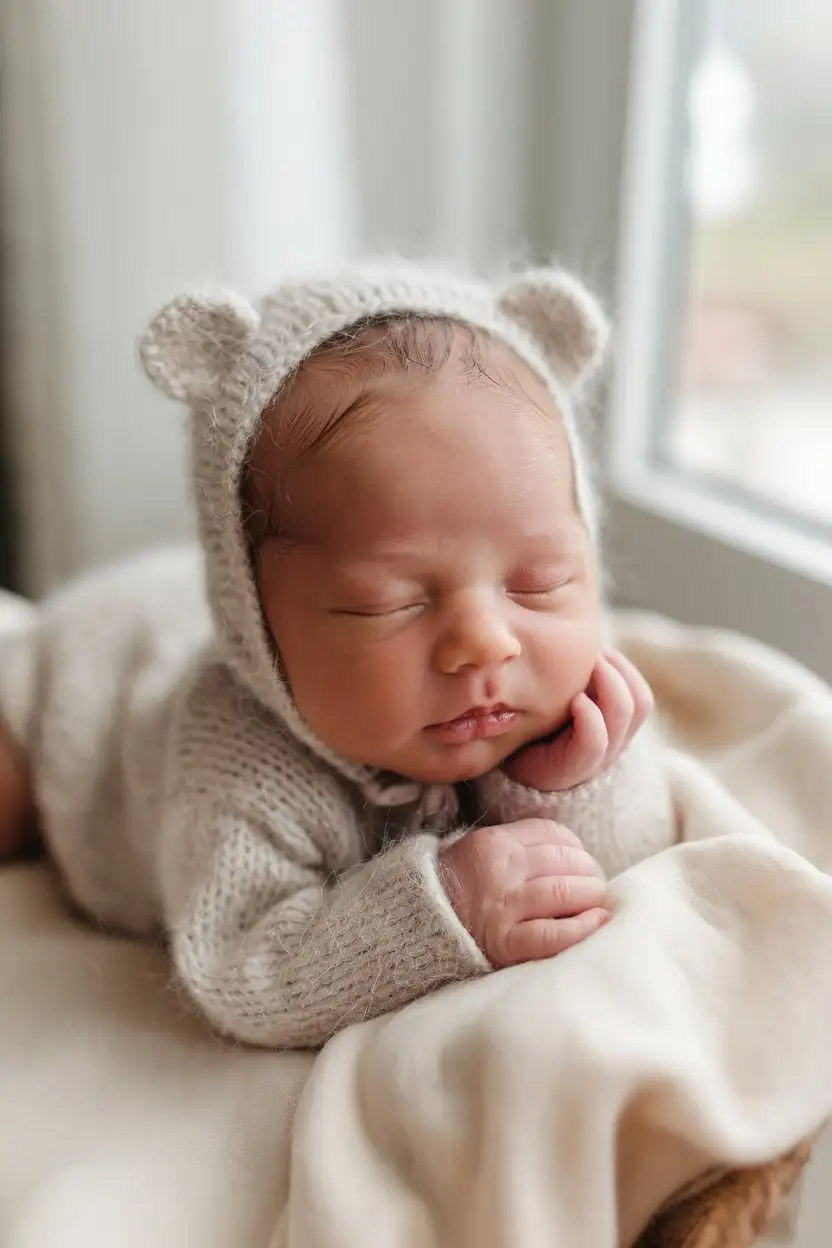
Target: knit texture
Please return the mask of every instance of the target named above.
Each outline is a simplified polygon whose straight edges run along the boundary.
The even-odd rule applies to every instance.
[[[191,552],[130,564],[84,581],[40,608],[30,652],[32,703],[22,714],[37,797],[52,852],[76,901],[96,919],[135,931],[165,929],[180,985],[220,1031],[255,1044],[294,1047],[320,1044],[342,1025],[403,1005],[434,986],[484,973],[490,965],[456,917],[440,884],[436,863],[441,838],[461,825],[456,791],[382,774],[337,756],[306,725],[282,679],[261,613],[242,522],[240,495],[242,470],[264,408],[307,354],[338,331],[392,313],[446,317],[484,331],[506,344],[546,381],[570,431],[581,509],[591,528],[595,522],[591,491],[570,397],[599,359],[607,331],[600,309],[575,279],[556,271],[529,272],[497,289],[403,267],[361,270],[336,280],[279,287],[255,309],[237,296],[184,295],[154,317],[139,347],[147,373],[166,393],[190,405],[195,490],[204,560],[201,568]],[[611,873],[673,841],[673,819],[655,789],[662,773],[654,750],[638,746],[606,780],[566,794],[535,794],[496,776],[478,788],[474,818],[494,822],[532,812],[566,822]],[[0,707],[12,665],[0,641]]]

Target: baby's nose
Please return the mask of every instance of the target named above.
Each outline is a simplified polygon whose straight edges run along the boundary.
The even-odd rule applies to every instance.
[[[454,674],[467,667],[485,669],[496,667],[520,654],[521,647],[517,638],[505,620],[497,613],[485,611],[468,611],[456,618],[442,634],[436,648],[435,659],[437,667],[445,674]]]

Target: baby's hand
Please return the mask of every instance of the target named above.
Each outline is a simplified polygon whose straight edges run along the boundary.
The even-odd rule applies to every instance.
[[[534,818],[503,825],[474,828],[440,854],[440,877],[456,914],[494,967],[500,967],[554,956],[589,936],[606,922],[610,914],[604,907],[606,887],[601,869],[572,832],[551,820]]]
[[[653,695],[645,679],[631,662],[617,651],[608,651],[597,661],[587,691],[577,695],[570,706],[571,720],[555,737],[526,746],[502,765],[509,778],[528,787],[543,791],[562,791],[593,779],[611,767],[650,714],[654,705]]]

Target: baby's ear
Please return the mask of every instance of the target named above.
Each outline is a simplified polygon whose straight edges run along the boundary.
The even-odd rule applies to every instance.
[[[157,313],[138,340],[138,353],[145,372],[154,385],[171,398],[191,404],[213,396],[220,380],[232,367],[256,332],[259,319],[255,310],[242,298],[231,291],[213,294],[187,293],[174,298]]]
[[[609,339],[609,325],[601,306],[577,278],[561,270],[541,267],[519,274],[504,285],[498,294],[498,305],[503,314],[517,323],[533,337],[557,376],[571,387],[585,381],[601,362]]]

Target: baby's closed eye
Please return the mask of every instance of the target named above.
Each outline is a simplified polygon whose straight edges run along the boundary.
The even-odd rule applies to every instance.
[[[330,608],[330,613],[336,616],[359,619],[371,619],[392,617],[419,612],[428,604],[422,601],[411,601],[402,603],[388,604],[367,604],[360,606]]]
[[[542,566],[540,567],[527,567],[516,570],[506,581],[505,591],[509,596],[523,603],[531,605],[535,603],[542,604],[551,599],[577,579],[577,569],[566,566]]]

